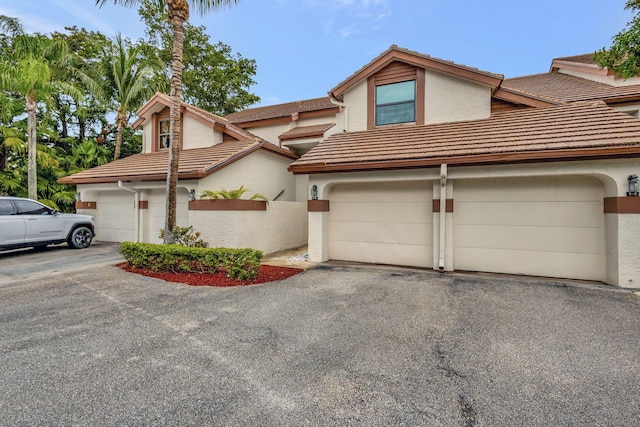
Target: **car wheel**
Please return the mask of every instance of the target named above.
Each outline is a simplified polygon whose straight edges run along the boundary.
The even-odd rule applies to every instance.
[[[71,233],[67,242],[70,248],[76,249],[80,249],[87,248],[91,243],[93,236],[91,231],[88,227],[81,226],[74,229]]]

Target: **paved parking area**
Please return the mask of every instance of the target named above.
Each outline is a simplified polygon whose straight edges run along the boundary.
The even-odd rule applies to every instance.
[[[235,288],[197,288],[128,274],[103,262],[82,270],[70,269],[15,282],[3,277],[0,288],[0,425],[418,425],[441,426],[586,425],[630,426],[640,418],[640,299],[632,293],[599,286],[570,286],[537,280],[454,275],[387,268],[320,265],[282,282]],[[10,270],[18,257],[0,257],[0,271]]]

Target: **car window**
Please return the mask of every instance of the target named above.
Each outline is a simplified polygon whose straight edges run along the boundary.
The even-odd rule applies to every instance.
[[[33,201],[27,200],[14,200],[21,215],[31,215],[48,214],[51,209],[39,203]]]
[[[13,205],[10,200],[0,200],[0,215],[11,215],[16,213],[15,209]]]

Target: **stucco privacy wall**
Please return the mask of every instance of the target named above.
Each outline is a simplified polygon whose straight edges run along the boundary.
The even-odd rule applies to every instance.
[[[228,190],[234,190],[243,185],[249,190],[244,198],[249,197],[256,193],[261,194],[270,200],[277,196],[281,191],[285,190],[278,200],[283,201],[295,201],[296,193],[296,180],[292,173],[288,172],[287,168],[294,160],[265,150],[260,149],[200,180],[197,189],[197,198],[203,190],[219,191],[222,187]]]
[[[201,238],[208,243],[210,247],[252,248],[261,250],[265,253],[270,253],[285,249],[301,246],[307,243],[307,219],[305,202],[288,202],[276,201],[268,203],[266,211],[224,211],[194,210],[190,211],[190,222],[194,229],[201,232]]]
[[[146,214],[147,218],[144,229],[146,233],[143,241],[151,243],[163,243],[159,236],[161,228],[164,230],[166,213],[166,199],[165,194],[166,190],[163,188],[150,190],[145,195],[148,202],[148,209],[142,211]],[[176,225],[182,227],[189,226],[188,193],[187,188],[178,188],[177,192],[176,215]]]
[[[602,183],[604,197],[618,197],[625,196],[627,189],[627,176],[638,172],[638,162],[633,159],[569,162],[557,162],[517,165],[462,167],[448,166],[447,197],[455,199],[455,179],[513,178],[520,177],[586,176],[595,178]],[[606,283],[640,289],[640,214],[604,214],[606,259],[605,275]],[[434,199],[439,199],[439,168],[426,168],[424,169],[393,171],[377,171],[310,175],[309,186],[317,185],[319,198],[330,200],[332,187],[337,183],[358,182],[429,180],[433,181]],[[309,212],[309,259],[316,262],[326,261],[331,257],[328,248],[328,226],[330,212]],[[446,262],[446,269],[455,264],[453,257],[453,223],[455,212],[446,216],[445,244]],[[434,233],[434,259],[439,252],[438,239]],[[438,219],[434,213],[434,231],[439,229]]]

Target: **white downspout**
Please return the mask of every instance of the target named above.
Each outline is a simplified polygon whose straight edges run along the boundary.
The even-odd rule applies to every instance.
[[[139,227],[140,220],[139,197],[139,193],[137,190],[124,186],[122,181],[118,181],[118,188],[134,193],[134,216],[135,220],[134,225],[134,230],[135,242],[140,242],[140,231],[139,233],[140,225]]]
[[[445,249],[446,235],[445,237],[446,229],[446,195],[447,173],[447,164],[441,164],[440,183],[440,204],[439,219],[440,217],[439,226],[439,255],[438,268],[440,271],[444,271],[445,265]]]
[[[329,99],[331,103],[342,108],[344,112],[344,122],[343,131],[347,132],[349,128],[348,125],[349,114],[348,112],[349,110],[346,104],[342,102],[340,102],[336,100],[330,96]]]

